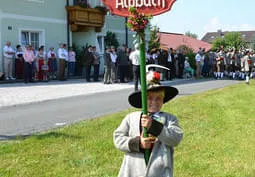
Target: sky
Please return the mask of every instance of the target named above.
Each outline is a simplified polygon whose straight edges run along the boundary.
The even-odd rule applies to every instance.
[[[217,32],[217,30],[228,31],[246,31],[255,30],[255,0],[177,0],[173,5],[170,11],[160,15],[153,17],[152,21],[152,25],[158,26],[161,32],[180,33],[185,34],[185,32],[189,31],[198,35],[198,39],[200,39],[208,32]]]

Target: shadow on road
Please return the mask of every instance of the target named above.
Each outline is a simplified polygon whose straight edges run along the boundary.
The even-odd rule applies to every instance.
[[[31,137],[35,138],[39,140],[42,140],[52,138],[61,138],[68,139],[66,138],[73,139],[80,139],[83,137],[79,136],[75,136],[63,133],[55,132],[50,132],[48,133],[36,134],[20,135],[14,135],[10,136],[6,135],[0,135],[0,141],[4,141],[19,140],[23,140],[29,137]]]

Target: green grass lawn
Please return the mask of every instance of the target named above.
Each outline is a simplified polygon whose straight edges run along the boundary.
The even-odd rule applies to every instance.
[[[181,97],[164,105],[163,110],[172,113],[178,117],[179,123],[184,131],[184,137],[182,142],[175,150],[175,155],[174,172],[176,177],[255,177],[255,81],[252,81],[250,85],[240,84],[189,96]],[[0,177],[63,177],[113,177],[117,176],[121,163],[124,154],[113,147],[112,134],[126,114],[134,109],[125,111],[89,121],[85,121],[59,129],[53,130],[42,134],[38,134],[25,139],[19,138],[16,140],[0,142]]]

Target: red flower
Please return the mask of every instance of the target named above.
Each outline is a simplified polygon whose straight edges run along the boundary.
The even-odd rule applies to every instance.
[[[133,8],[135,7],[130,7],[129,11],[131,14],[129,18],[128,17],[127,25],[131,30],[141,34],[145,29],[148,23],[150,18],[151,18],[151,16],[143,14],[139,14],[137,10],[137,9]]]
[[[154,74],[154,78],[157,80],[160,80],[160,73],[156,72],[152,73]]]

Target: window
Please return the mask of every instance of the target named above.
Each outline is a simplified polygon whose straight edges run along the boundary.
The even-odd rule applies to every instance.
[[[22,46],[26,46],[26,45],[30,44],[35,48],[33,49],[37,50],[39,49],[40,41],[40,32],[24,31],[22,31],[21,34],[21,44]]]
[[[24,1],[33,2],[40,3],[44,3],[45,0],[26,0]]]
[[[73,3],[75,5],[88,4],[90,4],[89,0],[74,0]]]
[[[104,37],[102,36],[97,36],[97,43],[99,48],[98,49],[99,54],[100,53],[104,53],[104,43],[103,45],[104,41]]]

